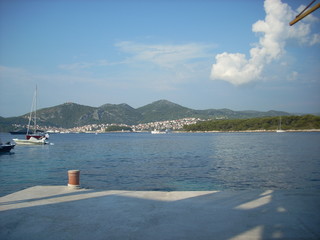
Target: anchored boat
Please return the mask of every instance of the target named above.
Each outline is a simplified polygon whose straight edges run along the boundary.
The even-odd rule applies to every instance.
[[[15,144],[13,144],[10,142],[8,142],[4,144],[1,142],[1,139],[0,142],[0,153],[9,152],[15,147]]]
[[[46,144],[48,143],[47,139],[49,138],[49,134],[37,130],[37,121],[36,123],[37,117],[36,113],[37,107],[37,86],[36,88],[32,103],[31,112],[30,112],[28,125],[27,132],[25,136],[25,139],[13,139],[13,140],[16,144],[27,145],[39,145]],[[34,129],[33,134],[30,129],[31,123],[32,121],[33,123]]]
[[[279,126],[277,130],[275,131],[278,133],[282,133],[287,131],[283,130],[282,131],[281,125],[281,121],[282,123],[281,115],[280,117]]]

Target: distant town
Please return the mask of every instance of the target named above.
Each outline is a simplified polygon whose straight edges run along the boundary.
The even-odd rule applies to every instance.
[[[87,125],[71,128],[63,128],[48,126],[37,126],[37,129],[50,133],[100,133],[109,132],[110,127],[115,126],[117,127],[118,131],[129,132],[127,131],[134,132],[144,132],[154,130],[154,129],[159,130],[168,130],[177,131],[182,130],[184,126],[189,125],[195,124],[202,121],[206,121],[205,119],[195,118],[182,118],[184,119],[172,120],[162,121],[146,123],[135,125],[118,124],[112,123],[114,124],[93,124]],[[13,124],[16,129],[28,127],[23,125],[18,124]]]

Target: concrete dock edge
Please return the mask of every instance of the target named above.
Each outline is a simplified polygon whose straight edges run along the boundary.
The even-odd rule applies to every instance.
[[[190,191],[172,192],[150,191],[130,191],[118,190],[100,191],[85,189],[73,190],[65,186],[35,186],[0,198],[0,239],[134,239],[320,239],[320,219],[319,215],[320,205],[320,192],[297,190],[262,190],[228,191]]]

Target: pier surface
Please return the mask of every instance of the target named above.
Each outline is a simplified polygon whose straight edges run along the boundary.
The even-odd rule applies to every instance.
[[[320,239],[320,193],[300,190],[280,190],[216,191],[161,192],[157,191],[100,191],[84,189],[72,190],[64,186],[36,186],[0,198],[0,239],[44,239],[48,240],[55,239],[137,239],[141,240],[148,239],[184,239],[222,239]]]

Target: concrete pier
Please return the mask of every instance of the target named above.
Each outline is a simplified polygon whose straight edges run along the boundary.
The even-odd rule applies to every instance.
[[[140,191],[99,191],[83,189],[73,190],[65,186],[36,186],[0,198],[0,239],[44,239],[48,240],[55,239],[137,239],[141,240],[146,239],[184,239],[211,239],[247,239],[320,239],[320,193],[297,190],[288,190],[212,191],[164,192]]]

